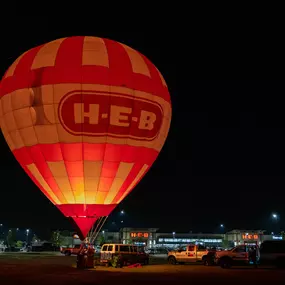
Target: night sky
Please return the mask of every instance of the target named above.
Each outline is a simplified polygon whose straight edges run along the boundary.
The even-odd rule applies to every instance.
[[[161,153],[151,169],[141,182],[125,200],[116,209],[110,217],[106,226],[112,229],[112,222],[122,225],[119,221],[124,220],[123,226],[144,227],[157,227],[164,231],[189,232],[217,232],[221,223],[229,230],[234,228],[261,229],[273,230],[274,226],[270,216],[274,211],[280,215],[279,227],[285,228],[284,191],[285,187],[285,163],[284,110],[279,111],[281,102],[274,97],[284,95],[284,80],[242,80],[238,78],[256,78],[244,76],[252,71],[252,61],[248,66],[244,66],[244,52],[237,54],[232,46],[221,48],[214,44],[215,48],[198,41],[183,45],[174,40],[170,40],[169,35],[158,35],[154,33],[122,32],[103,33],[95,29],[51,32],[51,28],[43,27],[41,35],[32,29],[18,27],[7,35],[6,45],[2,45],[0,56],[0,70],[1,76],[17,57],[25,51],[33,47],[61,37],[76,35],[90,35],[108,38],[124,43],[143,53],[155,64],[164,76],[170,91],[173,107],[173,117],[169,136]],[[12,155],[1,133],[0,140],[0,154],[2,163],[0,197],[0,222],[9,227],[32,228],[36,230],[63,228],[71,229],[69,222],[47,199],[24,172]],[[275,103],[277,108],[267,109],[258,107],[261,101],[265,105]],[[122,218],[119,213],[123,208],[126,213]]]

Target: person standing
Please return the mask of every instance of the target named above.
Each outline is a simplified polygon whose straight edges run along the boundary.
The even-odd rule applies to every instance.
[[[249,260],[251,261],[255,268],[257,268],[257,252],[256,247],[252,246],[249,253]]]

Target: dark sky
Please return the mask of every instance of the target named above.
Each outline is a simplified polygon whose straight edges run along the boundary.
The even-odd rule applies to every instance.
[[[89,35],[105,37],[122,42],[142,52],[159,68],[169,86],[173,107],[173,119],[168,139],[158,159],[143,180],[109,218],[109,227],[112,221],[120,222],[119,210],[125,209],[124,226],[158,227],[166,231],[197,231],[210,232],[217,231],[221,223],[225,224],[226,229],[239,228],[262,228],[270,230],[274,228],[270,216],[274,211],[280,215],[280,223],[285,228],[285,207],[284,196],[285,182],[284,171],[285,119],[280,97],[284,95],[284,80],[270,80],[266,73],[259,75],[255,71],[265,63],[265,59],[260,63],[257,54],[238,45],[233,46],[231,41],[225,45],[211,39],[201,41],[200,37],[189,42],[178,41],[172,36],[146,32],[101,32],[95,29],[82,29],[66,30],[58,28],[56,32],[49,27],[43,27],[40,34],[33,29],[18,27],[6,34],[6,45],[2,45],[0,56],[0,71],[2,76],[11,63],[23,52],[37,45],[62,37],[74,35]],[[2,165],[0,199],[0,222],[7,226],[39,229],[50,228],[70,228],[69,222],[62,215],[33,184],[17,163],[5,142],[1,133],[0,142],[0,153]]]

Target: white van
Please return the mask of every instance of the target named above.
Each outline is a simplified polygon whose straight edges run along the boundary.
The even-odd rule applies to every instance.
[[[107,264],[111,264],[115,258],[119,259],[119,265],[122,266],[128,264],[136,264],[134,263],[148,264],[149,262],[149,255],[142,250],[137,246],[129,244],[104,244],[101,248],[100,259],[100,263]]]

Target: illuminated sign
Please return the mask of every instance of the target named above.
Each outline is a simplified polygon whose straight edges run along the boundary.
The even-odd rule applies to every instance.
[[[89,91],[80,90],[71,92],[65,95],[61,100],[58,109],[60,121],[65,130],[74,135],[84,135],[101,137],[106,135],[118,138],[129,138],[135,140],[144,140],[151,141],[156,138],[162,125],[163,117],[164,117],[162,107],[156,102],[145,99],[118,93]]]
[[[242,237],[243,239],[247,239],[252,240],[253,239],[254,240],[258,240],[259,237],[258,234],[243,234]]]
[[[133,238],[147,238],[149,237],[149,233],[145,232],[134,232],[129,234],[131,235],[130,236]]]
[[[282,236],[273,236],[271,237],[275,240],[282,240],[283,239]]]

